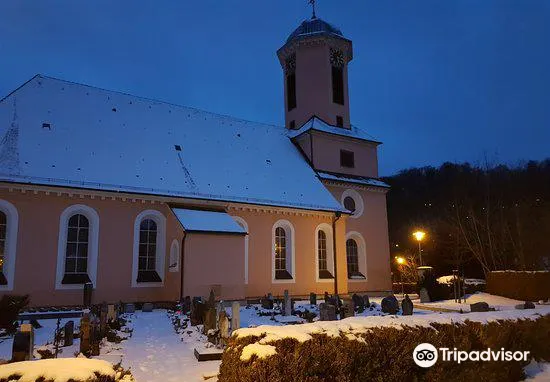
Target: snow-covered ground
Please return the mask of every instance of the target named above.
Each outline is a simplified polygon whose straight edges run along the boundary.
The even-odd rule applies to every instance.
[[[524,380],[530,382],[546,382],[550,381],[550,363],[538,363],[532,360],[530,364],[524,368],[525,373],[527,378]]]
[[[453,300],[446,300],[421,304],[422,306],[426,306],[438,308],[451,309],[459,311],[461,309],[465,312],[470,312],[470,304],[481,302],[487,302],[489,305],[497,310],[514,310],[516,305],[524,303],[525,302],[500,296],[493,295],[482,292],[478,292],[470,295],[466,295],[466,301],[461,303],[457,303]],[[536,308],[544,307],[546,305],[536,305]],[[420,302],[416,300],[412,301],[416,304]]]

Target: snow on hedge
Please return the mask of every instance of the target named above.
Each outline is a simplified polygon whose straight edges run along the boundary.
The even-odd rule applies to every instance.
[[[115,372],[111,363],[102,360],[83,358],[59,358],[57,359],[50,359],[31,361],[16,362],[0,366],[0,380],[4,379],[7,380],[10,376],[19,375],[18,382],[33,382],[37,380],[41,377],[48,381],[57,382],[67,382],[70,380],[81,381],[96,380],[96,373],[113,378],[115,377]]]
[[[486,284],[485,280],[481,279],[467,278],[463,280],[466,285],[479,285]],[[448,276],[444,276],[437,278],[437,281],[442,284],[452,284],[454,279],[454,275],[446,275]]]
[[[256,343],[245,346],[243,349],[240,358],[241,361],[249,361],[252,355],[256,355],[260,359],[268,357],[276,354],[276,350],[275,346],[270,345],[266,345]]]
[[[291,338],[303,343],[312,339],[313,334],[324,334],[330,337],[338,337],[342,335],[351,340],[362,340],[361,334],[366,333],[370,330],[377,327],[392,327],[400,329],[406,326],[415,326],[430,327],[432,323],[450,324],[468,321],[485,323],[500,320],[535,319],[543,315],[550,315],[550,306],[539,306],[533,310],[512,310],[465,314],[451,313],[428,315],[399,316],[393,315],[382,316],[352,317],[337,321],[319,321],[312,323],[287,326],[276,326],[264,325],[252,328],[243,328],[237,330],[232,334],[238,338],[253,336],[260,337],[254,344],[267,345],[286,338]]]

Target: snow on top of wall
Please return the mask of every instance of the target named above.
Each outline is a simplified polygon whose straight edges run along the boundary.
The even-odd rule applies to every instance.
[[[390,185],[380,180],[372,178],[367,177],[355,176],[349,176],[318,171],[319,178],[327,180],[341,181],[346,182],[364,185],[367,185],[379,187],[390,188]]]
[[[0,181],[83,188],[202,199],[230,201],[318,210],[334,211],[343,209],[324,186],[288,137],[285,128],[237,119],[189,108],[41,76],[36,76],[0,102],[0,153],[7,153],[7,158],[0,162]]]
[[[331,125],[325,122],[317,117],[312,117],[311,119],[302,125],[299,129],[295,130],[290,130],[288,134],[291,138],[299,136],[309,130],[314,130],[337,135],[342,136],[354,138],[372,142],[377,144],[381,143],[374,139],[371,135],[367,133],[363,130],[355,126],[353,126],[349,129]]]
[[[13,375],[21,375],[17,382],[33,382],[42,377],[47,381],[58,382],[67,382],[70,380],[87,381],[96,379],[96,373],[114,378],[115,374],[113,367],[109,362],[102,360],[80,357],[78,358],[64,358],[17,362],[0,366],[0,380],[6,380]]]
[[[490,273],[550,273],[550,271],[546,270],[529,271],[515,270],[499,270],[495,271],[491,271]]]
[[[228,214],[224,212],[217,212],[197,210],[173,208],[172,210],[181,224],[183,228],[187,231],[217,232],[238,233],[246,234],[247,232]]]
[[[413,326],[430,327],[432,323],[448,324],[469,321],[486,323],[501,320],[536,319],[543,315],[550,314],[550,307],[545,306],[532,310],[513,310],[465,314],[455,313],[450,313],[435,315],[396,316],[396,315],[360,317],[352,317],[337,321],[319,321],[307,324],[284,326],[274,326],[264,325],[252,328],[244,328],[236,330],[233,335],[239,338],[251,336],[260,337],[255,343],[262,345],[270,344],[282,339],[291,338],[303,343],[312,339],[312,334],[324,334],[330,337],[339,337],[343,335],[350,340],[363,341],[361,335],[376,327],[390,327],[401,329],[406,326],[415,327]]]
[[[467,285],[477,285],[486,284],[486,281],[482,279],[466,278],[465,277],[464,282]],[[454,281],[454,276],[452,275],[448,275],[446,276],[442,276],[438,278],[437,279],[438,282],[442,284],[452,284]]]

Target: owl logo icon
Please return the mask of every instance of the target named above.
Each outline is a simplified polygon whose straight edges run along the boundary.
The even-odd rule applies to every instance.
[[[436,348],[432,345],[428,343],[423,343],[415,347],[413,354],[413,359],[415,363],[419,366],[424,368],[428,368],[432,366],[437,362],[438,356],[438,352]]]

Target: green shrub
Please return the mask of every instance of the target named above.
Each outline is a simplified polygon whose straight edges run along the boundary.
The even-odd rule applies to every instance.
[[[432,368],[424,369],[415,364],[412,357],[414,348],[421,343],[430,343],[436,347],[456,348],[464,351],[506,348],[511,351],[530,351],[530,356],[538,360],[550,361],[550,348],[547,343],[550,336],[550,316],[545,316],[536,320],[502,321],[485,324],[469,322],[462,324],[434,324],[430,327],[405,327],[401,329],[381,327],[359,335],[365,342],[346,339],[343,335],[339,338],[329,337],[323,334],[313,334],[311,340],[301,343],[294,339],[283,339],[270,344],[276,347],[277,354],[261,359],[254,356],[247,362],[239,360],[243,347],[259,340],[259,337],[231,337],[228,349],[224,352],[220,369],[219,381],[240,382],[274,382],[299,381],[306,382],[329,381],[516,381],[524,379],[523,368],[529,362],[503,362],[499,361],[481,362],[466,361],[462,363],[438,361]]]
[[[16,323],[18,314],[29,304],[29,296],[27,295],[22,296],[10,295],[4,295],[0,300],[0,329],[4,329],[8,332],[14,332],[17,327]]]
[[[524,301],[531,301],[546,300],[550,298],[550,272],[544,272],[500,271],[498,272],[490,272],[487,276],[487,292],[493,294]]]

